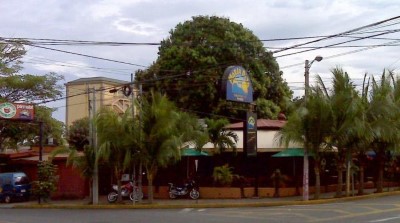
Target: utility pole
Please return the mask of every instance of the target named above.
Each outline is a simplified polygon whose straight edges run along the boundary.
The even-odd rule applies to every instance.
[[[96,92],[95,88],[88,88],[87,91],[88,91],[89,101],[89,118],[90,122],[89,132],[90,138],[89,142],[91,147],[94,149],[95,158],[94,163],[93,175],[92,184],[92,204],[98,204],[98,171],[97,150],[97,136],[95,127],[93,122],[96,112]]]
[[[140,108],[139,113],[139,141],[140,143],[138,144],[142,146],[142,134],[141,136],[142,130],[142,102],[143,98],[142,97],[142,83],[140,83],[139,86],[139,104]],[[142,169],[142,161],[140,160],[138,177],[139,197],[139,202],[142,202],[142,199],[141,194],[143,193],[142,190]],[[143,149],[142,147],[141,149]]]
[[[43,157],[43,121],[39,121],[39,163],[42,163]],[[38,204],[42,204],[41,203],[42,196],[40,194],[38,197]],[[39,179],[39,185],[41,184],[40,180],[40,176]]]
[[[139,196],[138,192],[136,190],[136,163],[133,164],[132,182],[134,187],[133,192],[134,194],[135,192],[136,196]],[[132,91],[131,98],[131,104],[132,120],[136,119],[135,118],[135,105],[134,107],[135,94],[133,92],[135,91]],[[134,77],[133,78],[133,73],[131,73],[131,77],[132,89],[134,89],[133,83]],[[136,201],[136,197],[134,196],[135,197],[132,201],[132,202],[134,205]]]
[[[308,202],[309,198],[309,165],[308,154],[307,137],[305,133],[304,138],[304,147],[303,166],[303,200]],[[305,91],[304,102],[307,103],[308,92],[309,88],[309,71],[310,67],[309,60],[305,60]]]
[[[307,134],[304,134],[304,146],[303,167],[303,200],[308,201],[309,199],[309,166],[308,153],[308,149]],[[305,92],[304,101],[306,105],[309,93],[309,71],[314,61],[320,62],[323,59],[322,56],[316,56],[315,59],[310,62],[308,61],[310,60],[305,60],[305,75],[304,73],[305,79]]]

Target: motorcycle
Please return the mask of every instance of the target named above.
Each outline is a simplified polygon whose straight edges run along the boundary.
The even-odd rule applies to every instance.
[[[121,186],[121,194],[122,198],[130,197],[128,198],[132,201],[138,201],[140,197],[142,200],[143,196],[143,193],[139,191],[139,187],[138,187],[131,181]],[[117,200],[118,196],[118,185],[113,184],[112,187],[112,191],[108,194],[107,199],[109,203],[113,203]]]
[[[186,182],[183,186],[176,186],[172,183],[168,183],[169,185],[169,197],[172,199],[174,199],[178,197],[179,196],[185,196],[189,194],[189,197],[194,200],[199,198],[200,194],[199,190],[194,180],[190,180],[187,184]]]

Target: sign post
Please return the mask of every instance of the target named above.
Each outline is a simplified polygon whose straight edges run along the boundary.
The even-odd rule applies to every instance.
[[[243,148],[244,158],[249,165],[250,166],[255,163],[254,170],[251,171],[254,173],[255,181],[255,196],[258,197],[258,170],[257,147],[257,117],[256,113],[253,113],[255,109],[252,109],[253,97],[253,89],[250,77],[247,72],[243,67],[239,66],[229,66],[225,71],[223,76],[222,83],[222,94],[226,100],[235,102],[240,103],[244,103],[249,105],[249,109],[246,113],[246,117],[243,128],[244,136]]]

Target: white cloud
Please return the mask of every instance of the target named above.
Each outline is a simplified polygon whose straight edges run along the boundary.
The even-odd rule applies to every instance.
[[[240,23],[261,39],[313,36],[335,34],[396,16],[400,10],[400,5],[397,0],[295,0],[291,1],[273,0],[254,0],[245,3],[241,0],[124,0],[69,1],[65,0],[13,0],[0,3],[0,20],[2,24],[0,31],[0,37],[21,37],[126,42],[158,42],[167,37],[169,30],[174,29],[176,25],[199,15],[214,15],[230,18],[232,22]],[[400,67],[400,59],[397,47],[392,46],[373,49],[351,54],[328,58],[330,56],[354,50],[350,48],[336,48],[322,49],[278,58],[277,60],[290,86],[295,86],[299,94],[303,94],[304,68],[304,59],[312,60],[317,54],[325,57],[323,61],[313,64],[310,73],[310,77],[320,74],[329,81],[331,69],[339,65],[348,72],[352,78],[361,78],[365,72],[379,75],[385,67],[395,69]],[[28,56],[44,57],[55,61],[30,61],[24,65],[27,73],[55,72],[66,75],[68,81],[78,77],[103,76],[126,80],[130,78],[129,74],[142,67],[121,64],[29,47]],[[157,46],[125,46],[121,47],[101,46],[48,46],[53,48],[148,66],[157,58]],[[265,47],[287,47],[297,43],[302,43],[307,40],[265,42]],[[124,72],[100,69],[88,69],[87,66],[96,67],[110,67],[114,69],[124,69]],[[364,42],[358,41],[352,45],[373,44],[372,39]],[[383,36],[399,40],[399,33]],[[334,41],[309,45],[309,46],[326,45]],[[62,63],[71,63],[79,66],[66,65]],[[398,29],[398,25],[386,29]],[[294,64],[300,64],[293,67],[286,67]],[[292,50],[284,53],[296,52]],[[273,56],[283,55],[278,53]]]
[[[135,33],[133,34],[148,36],[156,34],[162,31],[160,29],[153,25],[142,22],[140,22],[134,19],[128,18],[120,18],[113,22],[113,24],[116,28],[116,29],[124,32]]]
[[[38,63],[33,65],[34,68],[39,71],[48,72],[53,72],[61,74],[71,74],[77,77],[90,77],[97,76],[95,71],[94,73],[91,69],[90,69],[88,64],[84,63],[81,61],[68,61],[64,62],[56,62]]]

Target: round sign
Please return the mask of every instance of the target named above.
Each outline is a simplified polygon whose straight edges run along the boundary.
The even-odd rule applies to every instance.
[[[7,102],[0,104],[0,117],[3,118],[9,119],[14,117],[16,115],[16,111],[17,111],[15,106],[11,103]]]

